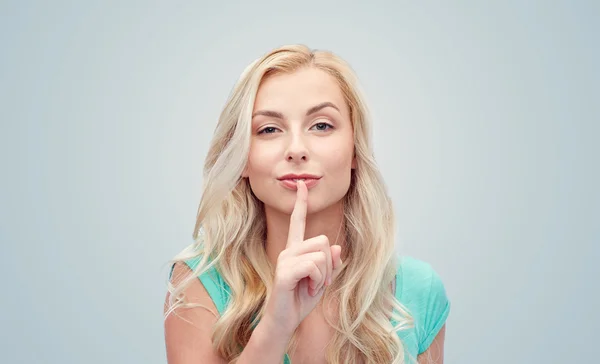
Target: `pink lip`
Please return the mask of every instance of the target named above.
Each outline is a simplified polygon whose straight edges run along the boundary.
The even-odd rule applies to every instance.
[[[297,190],[297,183],[295,180],[289,179],[282,179],[284,180],[280,180],[281,184],[286,188],[290,189],[291,190]],[[304,183],[305,183],[307,188],[309,189],[315,186],[319,181],[319,179],[304,179]]]
[[[309,189],[317,185],[321,177],[315,176],[316,175],[303,174],[297,175],[293,174],[289,174],[283,176],[278,179],[285,188],[292,190],[297,190],[297,182],[293,179],[303,179],[308,189]]]
[[[305,173],[303,174],[287,174],[282,176],[278,178],[279,180],[288,179],[317,179],[321,178],[321,177],[314,175]]]

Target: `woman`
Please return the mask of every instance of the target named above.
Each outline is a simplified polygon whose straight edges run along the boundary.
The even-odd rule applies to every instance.
[[[165,308],[165,338],[169,364],[208,363],[379,363],[442,363],[445,325],[450,306],[441,279],[428,264],[413,258],[399,256],[395,253],[394,218],[391,203],[373,157],[368,111],[351,67],[334,54],[296,45],[273,50],[251,64],[242,74],[222,112],[208,154],[204,171],[204,188],[198,212],[193,244],[174,258]]]

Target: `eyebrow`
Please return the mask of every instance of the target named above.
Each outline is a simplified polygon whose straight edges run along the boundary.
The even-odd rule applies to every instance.
[[[335,109],[340,112],[339,108],[334,104],[330,102],[323,102],[310,108],[306,111],[306,116],[313,114],[327,107],[331,107]],[[284,115],[280,112],[268,110],[260,110],[253,113],[252,118],[258,115],[262,115],[266,116],[280,119],[284,119]]]

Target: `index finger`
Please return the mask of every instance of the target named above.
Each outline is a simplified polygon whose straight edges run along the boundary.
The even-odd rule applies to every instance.
[[[300,243],[304,241],[305,227],[307,208],[307,196],[308,192],[304,181],[298,180],[297,183],[297,192],[296,201],[290,219],[287,246],[289,246]]]

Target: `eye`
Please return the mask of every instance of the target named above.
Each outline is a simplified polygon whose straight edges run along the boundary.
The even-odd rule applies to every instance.
[[[329,128],[333,129],[333,127],[331,124],[323,122],[321,122],[314,125],[313,128],[317,128],[315,129],[321,131],[325,131]]]
[[[266,127],[260,130],[257,134],[269,134],[273,133],[277,130],[279,130],[275,127],[269,127],[271,126],[267,127]]]

